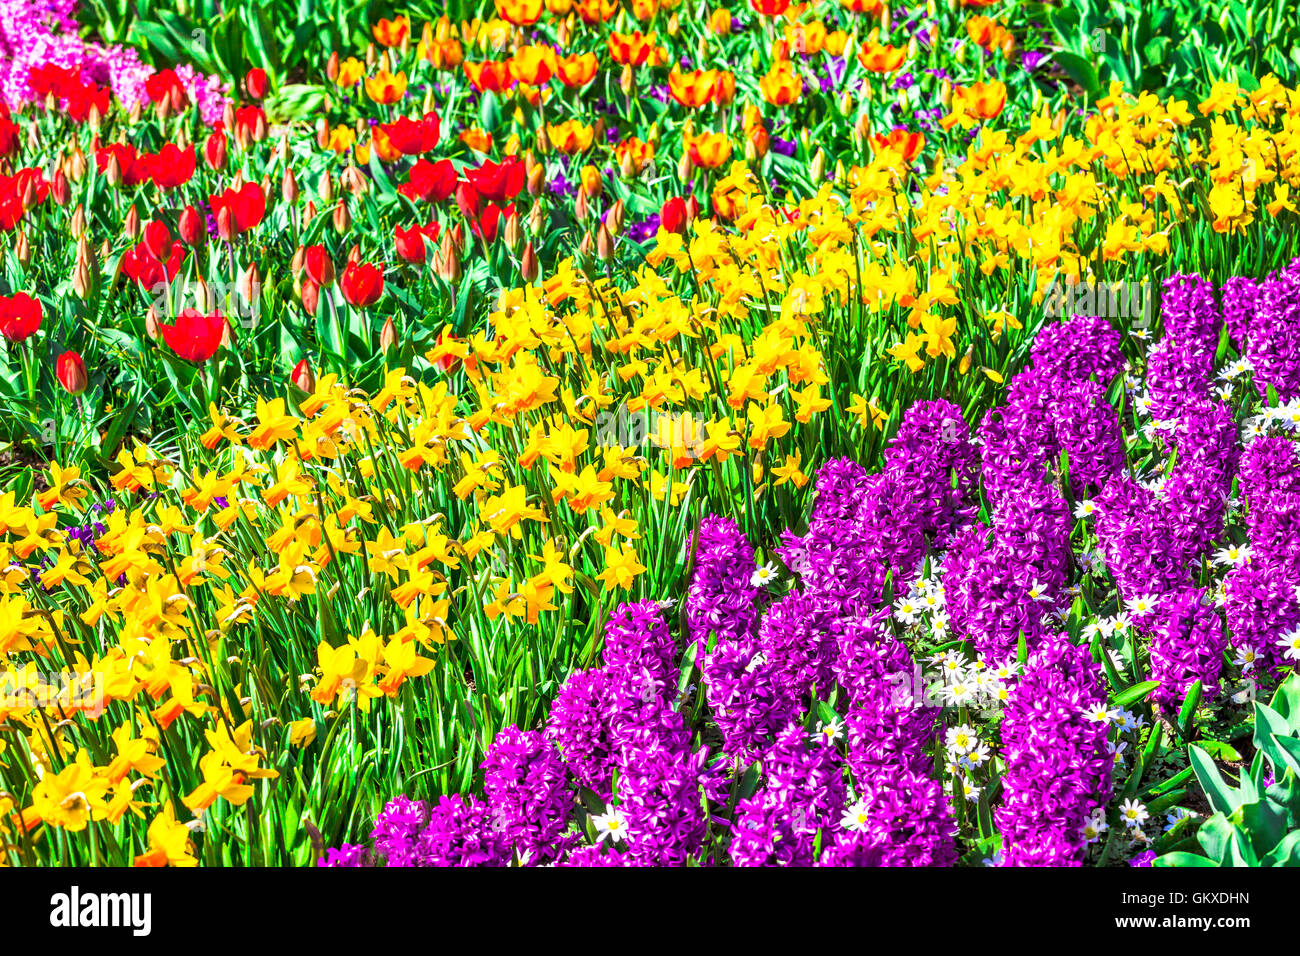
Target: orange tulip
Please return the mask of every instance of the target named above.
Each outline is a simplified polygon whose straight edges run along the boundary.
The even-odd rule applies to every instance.
[[[502,93],[509,89],[514,82],[508,63],[502,61],[466,62],[463,65],[464,72],[472,85],[479,93],[488,91]]]
[[[720,133],[706,132],[698,135],[684,133],[684,144],[692,161],[696,166],[711,169],[722,165],[731,157],[732,145],[726,134]]]
[[[924,148],[925,138],[923,133],[901,129],[896,129],[887,134],[876,134],[871,139],[872,145],[879,150],[896,150],[902,155],[904,162],[910,162],[916,158]]]
[[[768,103],[775,106],[787,106],[797,102],[801,95],[804,83],[789,62],[774,64],[771,70],[759,80],[760,90]]]
[[[986,120],[995,118],[1000,114],[1006,104],[1007,90],[1006,85],[998,81],[993,81],[988,83],[980,82],[974,83],[966,92],[966,98],[968,105],[979,118]]]
[[[637,175],[654,159],[655,149],[653,144],[644,142],[634,136],[617,144],[614,150],[616,162],[619,169],[627,175]]]
[[[636,67],[644,64],[649,57],[654,45],[654,35],[645,36],[639,30],[629,34],[611,33],[608,39],[608,45],[611,58],[616,64]]]
[[[574,5],[583,21],[590,25],[600,24],[612,19],[617,13],[619,8],[617,0],[579,0]]]
[[[421,56],[425,59],[436,69],[453,69],[461,64],[463,60],[463,50],[459,40],[453,37],[445,39],[435,39],[427,47],[422,45]]]
[[[753,10],[761,15],[771,17],[775,17],[785,13],[791,4],[791,0],[750,0],[750,4]]]
[[[900,69],[906,60],[907,56],[907,48],[871,43],[865,45],[859,50],[858,58],[863,67],[870,72],[891,73]]]
[[[526,26],[534,24],[540,18],[544,5],[542,0],[496,0],[495,6],[500,17],[517,26]]]
[[[398,102],[405,94],[407,87],[407,78],[404,72],[392,74],[385,70],[380,70],[375,76],[365,79],[365,88],[367,93],[374,102],[384,105],[388,105]]]
[[[377,43],[386,47],[399,47],[410,33],[410,22],[408,16],[402,15],[392,20],[382,19],[371,29]]]
[[[572,55],[556,59],[556,72],[565,86],[572,88],[580,88],[590,82],[594,77],[599,65],[598,59],[594,53]]]
[[[539,85],[547,82],[556,71],[556,55],[550,47],[538,45],[530,45],[519,48],[507,63],[511,75],[518,81],[532,85]]]
[[[591,147],[594,136],[594,128],[584,124],[577,120],[568,120],[558,124],[547,124],[547,136],[554,148],[567,155],[573,155],[585,151]]]
[[[694,108],[702,106],[713,99],[718,80],[718,70],[699,70],[683,73],[674,68],[669,75],[669,90],[672,97],[683,106]]]

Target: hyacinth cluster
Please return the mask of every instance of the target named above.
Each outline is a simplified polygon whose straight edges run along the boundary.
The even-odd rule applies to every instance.
[[[78,71],[82,81],[108,87],[127,110],[150,103],[145,84],[156,68],[142,62],[139,52],[129,47],[93,43],[82,39],[74,16],[78,0],[47,0],[41,4],[25,0],[0,0],[0,97],[9,110],[17,110],[35,98],[31,80],[32,69],[54,67]],[[229,86],[214,76],[205,76],[184,62],[175,67],[176,76],[208,125],[220,120],[229,101]]]

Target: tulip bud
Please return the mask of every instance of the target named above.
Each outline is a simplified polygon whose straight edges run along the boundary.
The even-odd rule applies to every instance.
[[[78,145],[72,152],[68,166],[68,175],[75,182],[80,182],[84,177],[87,171],[87,160],[84,153]]]
[[[296,365],[291,374],[291,383],[305,393],[314,393],[316,386],[316,378],[314,372],[305,358]]]
[[[890,8],[887,3],[883,5],[881,13],[880,29],[882,34],[888,34],[891,30],[892,21]]]
[[[603,261],[608,261],[614,257],[614,240],[609,231],[606,225],[602,223],[597,231],[596,240],[596,248],[597,256]]]
[[[303,218],[303,225],[304,227],[314,219],[317,213],[317,209],[315,203],[309,200],[304,211]]]
[[[215,297],[211,289],[204,279],[200,277],[195,280],[194,292],[195,290],[195,307],[206,314],[215,308]]]
[[[108,240],[104,239],[101,243],[99,250],[99,259],[102,260],[107,259],[111,252],[111,247]]]
[[[584,233],[583,238],[578,248],[579,254],[584,257],[589,257],[591,254],[594,240],[591,232],[589,230]]]
[[[361,260],[361,251],[359,243],[354,243],[347,256],[347,264],[352,265],[359,263]]]
[[[621,234],[624,222],[625,214],[625,205],[623,200],[619,199],[611,206],[606,218],[605,223],[612,235],[616,236]]]
[[[70,221],[70,233],[76,238],[80,239],[85,235],[87,222],[83,204],[79,203],[75,209]]]
[[[319,149],[324,150],[328,147],[330,140],[330,127],[327,119],[323,117],[317,123],[316,143]]]
[[[305,267],[305,261],[306,251],[304,246],[299,245],[295,250],[291,258],[290,269],[291,274],[296,277],[302,272]]]
[[[535,198],[541,195],[545,187],[545,168],[543,164],[537,163],[527,175],[527,189],[530,195]]]
[[[508,247],[512,250],[517,250],[522,239],[522,233],[519,218],[516,212],[512,211],[506,220],[503,232],[503,237]]]
[[[330,174],[327,169],[323,174],[318,184],[318,195],[322,202],[327,204],[332,202],[334,197],[334,184]]]
[[[312,316],[316,316],[319,306],[320,288],[314,281],[309,278],[305,278],[302,283],[301,296],[301,301],[305,311]]]
[[[203,219],[192,205],[187,205],[181,212],[178,223],[178,231],[182,240],[192,246],[197,245],[206,235],[206,227]]]
[[[810,177],[814,183],[819,183],[825,179],[827,158],[826,153],[819,147],[810,165]]]
[[[397,335],[393,319],[390,315],[386,320],[381,332],[379,343],[381,352],[387,353],[396,343]]]
[[[234,221],[229,206],[223,206],[218,213],[216,217],[218,237],[228,242],[233,241],[234,235]]]
[[[529,214],[529,234],[534,237],[540,236],[547,223],[547,217],[542,203],[535,204]]]
[[[129,209],[124,219],[123,226],[124,232],[130,239],[135,240],[140,236],[141,224],[139,215],[134,204],[129,207]]]
[[[154,103],[155,112],[160,121],[166,121],[174,111],[171,96],[166,96]]]
[[[365,62],[368,68],[374,69],[378,61],[378,52],[375,45],[372,41],[368,45],[365,57]]]
[[[220,340],[220,345],[228,349],[232,349],[234,344],[234,338],[233,329],[228,318],[223,321],[222,334]]]
[[[333,214],[333,224],[336,231],[341,235],[346,234],[351,225],[352,221],[345,199],[340,199],[335,208]]]
[[[61,168],[56,170],[51,184],[50,195],[55,204],[59,206],[64,206],[70,201],[71,195],[68,180]]]
[[[354,196],[360,197],[366,194],[368,190],[368,180],[356,165],[350,164],[343,173],[343,182]]]
[[[226,168],[228,148],[225,134],[219,130],[209,135],[205,143],[203,152],[205,161],[210,168],[216,170],[221,170]]]
[[[667,31],[671,37],[676,38],[680,32],[680,21],[677,13],[675,11],[670,18],[667,27]]]
[[[299,195],[299,190],[296,182],[296,178],[291,167],[287,167],[282,178],[281,187],[281,195],[283,200],[287,203],[291,204],[295,202]]]
[[[145,329],[148,336],[151,340],[155,341],[159,338],[160,332],[159,327],[160,317],[157,305],[155,303],[151,303],[146,313],[145,322]]]
[[[695,167],[689,153],[684,153],[678,164],[677,170],[680,181],[685,184],[690,183],[693,177]]]
[[[224,130],[232,130],[236,124],[236,115],[233,101],[228,101],[223,109],[222,122]]]
[[[459,255],[456,249],[452,234],[449,230],[443,236],[435,263],[436,271],[440,278],[449,283],[453,284],[459,281],[461,274],[461,267]]]
[[[25,233],[19,231],[15,245],[15,256],[23,267],[27,266],[31,263],[32,251]]]
[[[75,396],[82,394],[88,386],[88,378],[84,361],[78,353],[71,351],[66,351],[57,359],[56,370],[57,378],[66,391]]]
[[[536,280],[539,270],[537,257],[532,241],[525,245],[520,262],[520,271],[523,279],[530,283]]]
[[[88,267],[84,262],[79,262],[75,265],[72,277],[72,288],[77,297],[84,301],[88,296],[92,287],[92,277]]]
[[[575,217],[580,220],[586,219],[588,215],[588,206],[587,195],[584,190],[579,190],[576,197],[575,204]]]
[[[236,290],[243,302],[251,305],[260,299],[261,278],[255,262],[251,263],[246,270],[240,274],[236,284]]]
[[[122,181],[123,177],[120,163],[117,158],[116,154],[111,154],[107,163],[104,172],[106,181],[112,186],[118,186]]]
[[[951,111],[953,99],[953,85],[950,79],[944,78],[941,83],[941,92],[940,101],[945,110]]]
[[[627,96],[631,96],[635,88],[635,74],[630,64],[625,64],[621,73],[619,83],[621,91]]]
[[[332,52],[327,62],[326,72],[328,79],[332,82],[337,82],[339,74],[340,64],[339,54],[336,52]]]

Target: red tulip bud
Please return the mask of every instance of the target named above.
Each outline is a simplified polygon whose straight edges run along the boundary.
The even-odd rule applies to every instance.
[[[291,383],[304,392],[311,393],[315,391],[316,385],[316,379],[313,371],[307,360],[303,359],[294,367],[291,377]]]
[[[83,393],[88,385],[88,378],[84,360],[76,351],[66,351],[57,358],[56,374],[61,385],[71,394],[75,396]]]

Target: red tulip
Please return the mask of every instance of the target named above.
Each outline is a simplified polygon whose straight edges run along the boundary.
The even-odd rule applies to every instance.
[[[8,340],[15,343],[20,343],[36,332],[40,327],[43,313],[41,303],[25,293],[20,292],[11,297],[0,297],[0,333]]]
[[[449,197],[456,188],[458,175],[451,161],[446,159],[434,163],[420,158],[411,169],[408,182],[399,186],[398,191],[412,200],[421,199],[427,202],[439,202]]]
[[[481,209],[480,194],[469,181],[458,183],[456,190],[456,202],[463,216],[467,219],[472,220],[478,217]]]
[[[340,287],[347,302],[357,308],[365,308],[375,303],[382,295],[384,288],[384,281],[381,270],[375,265],[370,263],[354,263],[348,265],[343,274]]]
[[[179,101],[181,110],[189,101],[185,89],[176,73],[169,68],[156,72],[145,80],[145,87],[151,101],[155,103],[159,103],[166,99],[170,99],[174,107]]]
[[[378,127],[387,135],[392,146],[404,155],[417,155],[431,151],[437,147],[440,134],[440,121],[435,113],[429,112],[419,121],[405,117],[401,117],[393,123]]]
[[[304,257],[304,262],[307,273],[316,284],[325,287],[331,286],[335,278],[335,268],[333,262],[326,249],[320,245],[315,245],[306,249]]]
[[[307,278],[302,282],[301,297],[301,301],[305,311],[310,315],[315,316],[318,310],[319,305],[320,287],[314,280]]]
[[[254,68],[247,73],[244,82],[245,90],[252,99],[261,100],[266,96],[269,86],[268,76],[264,69]]]
[[[222,238],[228,240],[257,226],[265,216],[266,206],[266,198],[261,186],[255,182],[248,182],[239,190],[228,189],[218,195],[209,197],[209,202],[218,222],[218,231]]]
[[[481,216],[471,221],[471,229],[473,233],[482,237],[485,242],[490,243],[495,240],[501,222],[516,212],[513,204],[503,209],[495,204],[489,204],[483,211]]]
[[[81,356],[76,351],[66,351],[58,357],[56,367],[56,375],[61,385],[71,394],[75,396],[84,392],[88,385],[88,378],[85,363]]]
[[[147,164],[154,182],[161,189],[170,190],[188,183],[193,176],[196,168],[196,153],[192,144],[182,150],[172,143],[167,143]]]
[[[228,328],[226,320],[217,310],[206,316],[194,309],[186,309],[178,317],[174,325],[159,324],[159,330],[168,346],[181,358],[191,362],[204,363],[215,354]]]
[[[526,175],[524,165],[517,157],[509,156],[500,164],[485,160],[479,168],[466,171],[467,178],[477,192],[490,201],[501,203],[515,198],[524,187]]]
[[[214,170],[224,169],[226,165],[228,148],[225,132],[218,130],[210,134],[205,142],[204,149],[204,155],[207,165]]]
[[[685,200],[680,197],[673,197],[662,205],[660,215],[660,224],[666,232],[679,233],[683,231],[687,220],[687,206]]]
[[[293,384],[304,392],[311,393],[315,391],[316,381],[314,373],[307,360],[303,359],[295,366],[290,379]]]
[[[403,229],[399,226],[395,226],[394,231],[395,245],[398,257],[407,262],[414,263],[423,263],[426,259],[426,252],[425,241],[426,237],[436,242],[438,238],[439,228],[437,223],[431,223],[426,226],[414,226],[409,229]]]
[[[145,246],[155,259],[162,260],[171,254],[173,244],[171,234],[166,224],[158,220],[153,220],[145,226],[143,233]]]
[[[207,234],[206,225],[203,218],[194,206],[188,204],[180,214],[178,225],[178,231],[182,240],[189,245],[196,246]]]

